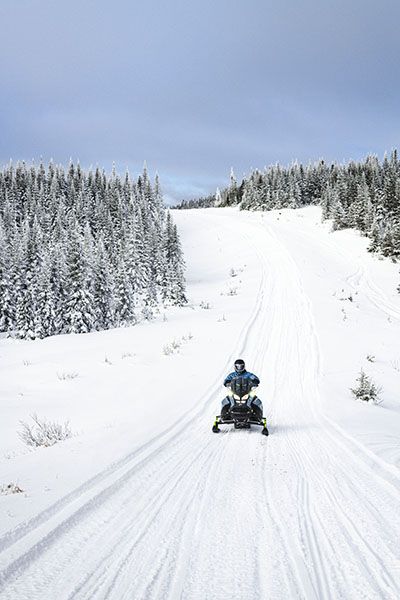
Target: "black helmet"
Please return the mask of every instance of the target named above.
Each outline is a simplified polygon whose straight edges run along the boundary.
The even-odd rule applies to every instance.
[[[234,366],[236,373],[243,373],[245,370],[245,363],[243,359],[237,359],[234,364]]]

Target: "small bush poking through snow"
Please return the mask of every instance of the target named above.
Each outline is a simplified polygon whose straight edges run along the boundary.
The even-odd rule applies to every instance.
[[[191,340],[193,339],[193,335],[190,331],[187,335],[182,336],[181,341],[175,339],[170,343],[163,346],[163,354],[167,356],[170,355],[174,354],[179,353],[182,344],[187,343]]]
[[[71,380],[76,378],[80,375],[76,372],[69,372],[71,373],[65,372],[61,372],[63,373],[57,373],[57,376],[59,380]]]
[[[201,301],[200,303],[200,307],[207,310],[210,309],[211,309],[211,304],[209,302]]]
[[[22,493],[24,490],[20,488],[17,484],[13,483],[9,483],[9,484],[0,486],[0,495],[8,495],[13,494]]]
[[[368,361],[373,363],[376,360],[374,355],[369,355],[369,353],[366,357],[366,361],[367,359]]]
[[[399,360],[395,359],[395,360],[390,361],[392,368],[399,372],[400,372],[400,364]]]
[[[231,277],[236,277],[237,275],[237,273],[234,268],[231,268],[230,271],[230,273],[229,273]]]
[[[366,375],[362,369],[361,370],[359,376],[356,380],[358,383],[357,387],[353,388],[350,388],[352,393],[356,399],[376,404],[380,404],[382,401],[380,398],[381,387],[375,385],[369,376]]]
[[[20,421],[22,429],[18,434],[21,440],[27,445],[33,447],[48,447],[53,445],[58,442],[72,437],[72,432],[68,422],[61,424],[43,419],[41,419],[34,413],[31,417],[33,424],[22,421]]]
[[[182,336],[182,341],[186,343],[187,342],[193,339],[193,335],[190,331],[187,335]]]

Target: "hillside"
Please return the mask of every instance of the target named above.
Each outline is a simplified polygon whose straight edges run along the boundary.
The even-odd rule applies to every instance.
[[[61,335],[37,341],[0,339],[0,486],[15,482],[24,492],[0,497],[0,599],[158,599],[163,598],[251,600],[260,598],[316,600],[338,598],[398,599],[400,592],[400,520],[398,506],[400,486],[400,403],[398,395],[400,377],[398,265],[367,253],[367,240],[351,229],[331,233],[329,223],[321,224],[319,207],[252,213],[229,208],[174,212],[187,264],[187,306],[167,308],[153,320],[136,326],[78,335]],[[221,382],[239,356],[261,379],[260,393],[271,434],[267,439],[256,429],[238,432],[227,426],[216,436],[210,430],[224,392]],[[28,452],[18,439],[19,420],[27,421],[32,413],[61,423],[69,419],[74,436],[54,446]],[[382,389],[380,406],[354,400],[350,392],[362,367]]]

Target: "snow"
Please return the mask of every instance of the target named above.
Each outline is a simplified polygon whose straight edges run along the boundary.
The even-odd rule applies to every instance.
[[[251,213],[226,208],[174,212],[186,256],[189,306],[161,311],[154,321],[127,328],[81,335],[65,335],[32,342],[0,339],[0,487],[15,482],[24,493],[0,495],[0,599],[86,598],[283,599],[379,598],[396,599],[400,596],[399,502],[400,360],[400,296],[396,291],[400,278],[398,265],[366,253],[367,240],[353,231],[330,232],[328,223],[321,224],[319,208]],[[238,356],[261,378],[260,392],[271,434],[267,439],[257,429],[237,432],[226,426],[220,435],[211,434],[211,425],[224,393],[220,383]],[[19,422],[34,414],[61,422],[69,420],[75,437],[53,446],[29,451],[18,439]],[[379,407],[355,401],[350,392],[361,367],[384,389]],[[175,340],[181,346],[167,356],[164,348]]]

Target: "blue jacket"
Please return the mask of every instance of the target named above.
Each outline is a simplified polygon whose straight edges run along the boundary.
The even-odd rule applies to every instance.
[[[255,385],[259,385],[260,381],[258,377],[254,374],[246,370],[239,374],[235,371],[231,373],[225,378],[223,386],[224,385],[225,386],[231,382],[234,378],[239,376],[247,379],[251,379],[254,384]]]

